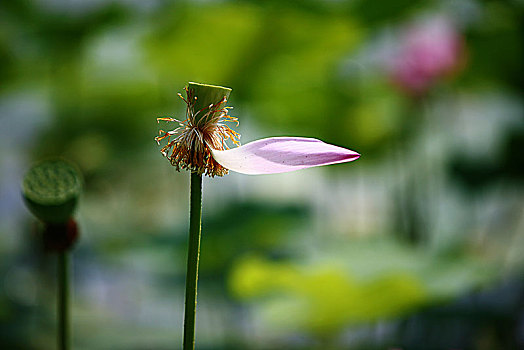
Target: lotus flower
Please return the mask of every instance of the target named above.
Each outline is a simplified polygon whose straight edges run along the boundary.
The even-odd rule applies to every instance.
[[[167,143],[160,151],[177,170],[186,169],[191,171],[190,192],[190,217],[186,285],[183,348],[189,350],[194,349],[195,339],[195,320],[197,300],[197,288],[201,233],[202,191],[202,175],[215,176],[223,176],[230,170],[246,174],[267,174],[287,172],[317,166],[353,161],[361,157],[358,153],[311,138],[291,137],[276,137],[262,139],[240,146],[239,139],[240,135],[229,127],[226,123],[238,123],[238,119],[228,114],[230,107],[225,106],[231,89],[212,85],[191,83],[185,88],[186,97],[179,95],[186,103],[186,119],[180,120],[170,117],[157,118],[157,121],[177,122],[178,127],[170,131],[160,130],[156,140],[159,144],[163,139],[167,139]],[[231,140],[237,147],[229,149],[226,140]]]
[[[231,107],[225,107],[231,89],[217,86],[193,83],[189,83],[189,86],[185,88],[186,98],[179,94],[186,104],[186,117],[183,121],[169,117],[157,118],[158,121],[176,122],[179,126],[171,131],[160,130],[160,136],[155,138],[158,143],[162,140],[167,138],[167,143],[161,150],[162,154],[169,159],[171,163],[177,170],[186,169],[196,173],[211,176],[223,176],[230,170],[249,175],[281,173],[318,166],[353,161],[361,157],[358,153],[347,149],[326,143],[317,139],[298,137],[276,137],[260,139],[240,146],[239,139],[240,135],[225,124],[231,122],[238,124],[238,119],[227,114]],[[225,142],[230,139],[237,147],[230,149]]]
[[[451,21],[444,17],[435,17],[411,26],[400,39],[397,56],[390,63],[390,72],[394,81],[401,87],[409,92],[417,95],[425,92],[440,78],[453,72],[459,68],[464,58],[463,44],[461,35]]]

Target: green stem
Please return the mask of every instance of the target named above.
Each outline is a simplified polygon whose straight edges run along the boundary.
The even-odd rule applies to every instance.
[[[189,237],[186,282],[185,311],[184,326],[183,350],[193,350],[195,346],[195,322],[197,299],[197,290],[198,272],[200,248],[201,232],[202,193],[202,176],[195,173],[191,173],[190,188],[190,220]]]
[[[69,254],[67,250],[65,250],[58,253],[57,269],[58,281],[58,300],[57,304],[58,320],[58,349],[62,350],[66,350],[70,349],[70,332],[69,325],[70,321],[69,312]]]

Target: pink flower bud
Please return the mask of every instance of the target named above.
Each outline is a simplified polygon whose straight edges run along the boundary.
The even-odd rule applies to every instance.
[[[464,57],[462,39],[455,26],[447,19],[443,17],[436,17],[422,22],[418,22],[406,30],[400,39],[398,50],[389,67],[392,78],[395,83],[410,93],[417,95],[425,93],[439,79],[457,70]]]

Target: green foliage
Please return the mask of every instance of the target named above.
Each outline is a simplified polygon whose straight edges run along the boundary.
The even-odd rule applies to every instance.
[[[490,280],[495,272],[481,262],[463,256],[455,258],[433,256],[417,252],[390,240],[379,239],[375,240],[352,241],[350,245],[344,245],[329,250],[337,258],[300,263],[289,261],[272,261],[256,255],[248,255],[240,259],[234,266],[229,279],[230,290],[240,299],[252,303],[256,310],[263,315],[266,322],[277,329],[304,330],[320,335],[336,334],[349,325],[371,323],[381,320],[400,317],[421,307],[443,301],[477,287]]]
[[[335,334],[350,324],[371,322],[381,319],[398,316],[422,304],[427,298],[425,290],[418,280],[404,273],[386,274],[365,280],[356,280],[352,275],[337,267],[324,265],[298,266],[287,263],[275,263],[252,257],[238,263],[231,277],[232,291],[242,299],[267,296],[259,311],[265,316],[268,323],[278,327],[307,330],[316,334]]]

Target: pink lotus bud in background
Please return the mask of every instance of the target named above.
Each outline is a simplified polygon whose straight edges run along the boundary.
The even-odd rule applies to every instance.
[[[419,95],[424,93],[439,79],[456,71],[463,61],[464,55],[462,37],[453,23],[445,17],[435,17],[428,20],[418,22],[407,29],[401,37],[397,53],[389,65],[390,73],[395,84],[412,94]]]

